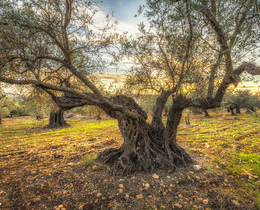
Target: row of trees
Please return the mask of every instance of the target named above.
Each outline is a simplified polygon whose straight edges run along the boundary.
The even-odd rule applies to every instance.
[[[251,93],[250,91],[232,91],[228,90],[223,99],[221,104],[221,108],[224,110],[228,109],[228,112],[231,112],[232,115],[236,115],[235,114],[234,110],[236,110],[236,113],[240,113],[240,109],[243,108],[248,108],[252,110],[254,110],[258,108],[260,108],[260,98],[259,94],[255,93]],[[144,95],[146,96],[138,97],[139,103],[143,110],[147,112],[148,113],[152,113],[154,108],[154,105],[156,100],[156,96],[152,95]],[[209,117],[210,116],[207,111],[208,110],[204,110],[197,108],[191,108],[189,111],[194,114],[200,114],[205,113],[205,117]],[[168,100],[164,108],[164,116],[168,116],[168,111],[171,105],[172,105],[172,101]]]
[[[41,119],[48,114],[52,118],[54,113],[58,113],[60,112],[52,101],[47,95],[41,94],[40,95],[38,91],[36,95],[31,95],[26,98],[19,97],[19,99],[15,99],[14,97],[2,94],[0,101],[0,118],[16,116],[32,116],[37,119]],[[236,111],[236,113],[240,113],[240,108],[247,108],[253,110],[260,107],[260,98],[258,94],[253,94],[248,91],[236,91],[234,92],[228,91],[225,95],[221,105],[222,109],[227,109],[233,115],[235,115],[234,108]],[[77,107],[71,110],[70,109],[70,114],[79,114],[90,118],[101,119],[101,115],[106,115],[100,108],[92,106],[86,106],[82,107]],[[147,113],[152,114],[156,100],[156,96],[152,95],[145,95],[136,97],[142,109]],[[167,116],[169,108],[172,104],[172,100],[168,100],[164,108],[164,112],[163,116]],[[48,128],[55,128],[64,126],[68,126],[65,121],[64,124],[60,123],[52,126],[48,124]],[[203,114],[201,113],[206,110],[200,110],[196,108],[192,108],[190,111],[194,114]],[[62,117],[60,122],[64,121],[64,117]],[[50,123],[54,121],[50,119]],[[210,115],[204,115],[207,117]],[[60,114],[63,115],[63,113]]]
[[[240,113],[240,109],[242,108],[246,108],[251,110],[253,111],[256,109],[254,108],[260,107],[260,99],[259,95],[255,94],[255,95],[250,94],[250,92],[248,91],[237,91],[239,92],[231,93],[227,93],[223,102],[223,104],[228,110],[232,115],[236,115],[235,114],[234,110],[236,110],[236,113]]]
[[[150,171],[156,168],[171,169],[191,163],[193,159],[177,144],[176,133],[184,109],[190,107],[205,109],[215,108],[220,106],[227,89],[232,84],[236,85],[240,80],[239,76],[243,71],[252,72],[259,71],[259,67],[247,62],[243,63],[246,54],[252,54],[259,44],[259,4],[257,0],[230,1],[200,0],[146,0],[146,5],[140,9],[150,22],[150,28],[140,24],[140,35],[133,37],[114,33],[110,15],[105,17],[101,24],[94,19],[95,15],[99,10],[99,4],[92,0],[25,0],[0,0],[0,82],[37,87],[48,93],[61,110],[67,110],[82,106],[97,106],[111,117],[117,119],[124,142],[120,148],[113,148],[107,149],[97,156],[97,161],[108,166],[112,170],[119,170],[126,174],[138,171]],[[107,67],[122,58],[132,60],[133,64],[126,82],[127,94],[121,95],[113,95],[103,90],[93,78],[93,72],[108,70]],[[157,94],[151,123],[147,121],[147,114],[130,95],[150,92]],[[168,100],[173,100],[168,113],[166,127],[162,121],[163,110]]]
[[[251,110],[251,111],[255,112],[256,108],[259,108],[260,106],[260,100],[259,93],[252,94],[250,91],[245,91],[247,90],[243,91],[227,91],[223,99],[221,106],[223,109],[227,109],[228,112],[231,112],[231,115],[235,115],[235,110],[236,112],[236,113],[240,113],[240,109],[243,108],[247,108],[247,110]],[[207,111],[208,110],[201,110],[205,112],[205,117],[210,117],[210,116]],[[198,110],[194,110],[195,112],[197,111],[198,113]]]
[[[46,115],[50,117],[49,124],[45,127],[50,128],[56,128],[65,126],[69,126],[65,121],[64,116],[64,112],[58,108],[49,95],[36,88],[31,91],[27,90],[26,93],[20,94],[15,96],[12,94],[0,93],[1,97],[0,98],[0,124],[2,124],[1,119],[6,117],[21,116],[34,116],[37,120],[41,119]],[[97,107],[91,107],[85,106],[87,107],[77,107],[71,110],[71,114],[80,114],[92,118],[101,119],[101,115],[106,114],[102,110]]]

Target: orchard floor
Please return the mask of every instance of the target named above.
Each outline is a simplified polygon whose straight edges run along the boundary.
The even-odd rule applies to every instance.
[[[255,190],[259,185],[259,176],[254,171],[250,171],[250,176],[242,173],[238,175],[235,171],[224,168],[221,163],[217,163],[213,150],[219,150],[215,145],[208,142],[201,144],[198,138],[197,146],[191,143],[191,135],[187,142],[182,139],[199,127],[203,127],[204,118],[200,116],[191,120],[191,125],[187,126],[182,123],[179,130],[180,143],[191,155],[196,163],[187,168],[181,168],[172,172],[160,171],[155,171],[150,174],[146,173],[138,173],[127,176],[109,174],[107,169],[95,164],[93,160],[95,154],[107,147],[118,147],[122,142],[115,120],[105,120],[97,122],[92,120],[67,120],[72,127],[59,130],[47,130],[41,129],[46,122],[39,122],[30,118],[4,119],[0,129],[0,158],[1,162],[0,169],[0,209],[107,209],[234,209],[259,209],[257,197],[259,192]],[[252,119],[241,115],[237,119],[230,116],[216,115],[215,117],[228,124],[237,122],[241,117],[241,122]],[[257,144],[253,149],[259,150],[259,133],[255,133]],[[251,184],[252,192],[246,188],[244,184]],[[253,122],[258,123],[259,119],[255,117]],[[202,135],[206,132],[205,128],[201,131]],[[200,169],[193,167],[200,164]],[[197,130],[196,134],[201,132]]]

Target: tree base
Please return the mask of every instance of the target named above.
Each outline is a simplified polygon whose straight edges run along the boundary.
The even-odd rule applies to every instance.
[[[104,165],[108,167],[111,173],[117,173],[115,172],[121,173],[125,175],[131,174],[135,172],[150,172],[157,169],[163,170],[172,171],[179,167],[186,167],[192,163],[193,161],[183,148],[175,144],[175,146],[164,150],[160,149],[150,148],[145,148],[146,152],[143,150],[129,152],[129,149],[123,149],[124,145],[118,149],[114,148],[110,148],[105,150],[98,155],[96,159],[97,162]]]
[[[65,113],[61,110],[57,111],[59,112],[51,112],[50,117],[49,124],[46,126],[44,127],[47,129],[52,129],[64,127],[69,127],[70,125],[66,123],[66,122],[63,115]]]

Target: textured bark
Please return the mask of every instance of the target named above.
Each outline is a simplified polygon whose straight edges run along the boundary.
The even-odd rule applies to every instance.
[[[52,129],[54,128],[67,127],[69,126],[66,122],[64,118],[64,111],[60,110],[56,112],[51,112],[50,115],[49,124],[44,128]]]
[[[2,119],[0,117],[0,126],[2,123]]]
[[[221,61],[222,55],[222,53],[220,53],[218,57],[217,61],[211,68],[210,74],[208,87],[207,98],[212,98],[214,89],[214,84],[216,76],[216,73]]]
[[[236,107],[236,114],[240,114],[241,112],[240,111],[240,107],[238,107],[240,106]]]
[[[119,96],[111,100],[115,103],[117,99],[120,104],[124,104],[128,109],[135,110],[145,118],[136,119],[127,117],[119,112],[114,112],[105,108],[103,109],[111,116],[116,118],[122,135],[124,139],[123,145],[118,149],[113,148],[107,149],[98,155],[97,161],[107,166],[114,172],[118,170],[123,172],[124,175],[138,171],[144,171],[148,172],[157,169],[173,170],[179,166],[185,166],[193,162],[190,157],[176,142],[177,127],[180,121],[182,109],[178,109],[178,105],[171,107],[168,117],[171,115],[171,125],[167,126],[175,125],[167,131],[165,127],[159,119],[162,114],[163,107],[159,107],[159,105],[164,106],[170,94],[164,92],[157,101],[157,105],[154,110],[155,117],[154,115],[151,125],[145,121],[147,115],[134,101],[134,100],[125,96]]]

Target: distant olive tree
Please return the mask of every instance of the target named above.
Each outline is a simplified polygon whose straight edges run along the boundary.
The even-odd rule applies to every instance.
[[[10,113],[15,107],[16,105],[17,107],[17,102],[12,98],[8,96],[1,93],[0,94],[0,124],[2,124],[2,118],[6,117],[11,114]]]
[[[257,94],[253,94],[249,91],[235,91],[237,92],[227,93],[225,96],[222,103],[228,110],[230,113],[231,111],[231,115],[235,115],[234,109],[235,109],[237,114],[240,113],[240,109],[243,108],[248,108],[252,110],[253,112],[254,108],[259,107],[260,107],[260,99],[258,95]]]

